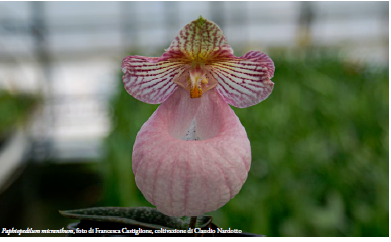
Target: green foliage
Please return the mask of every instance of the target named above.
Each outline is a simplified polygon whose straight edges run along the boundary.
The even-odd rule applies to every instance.
[[[0,90],[0,140],[6,136],[10,130],[12,130],[15,126],[24,122],[27,118],[31,112],[33,107],[37,104],[38,100],[36,96],[25,94],[17,93],[19,94],[12,94],[4,90]]]
[[[225,228],[236,228],[248,232],[262,234],[269,236],[388,236],[389,221],[388,196],[388,69],[378,67],[346,63],[328,54],[287,57],[285,54],[270,54],[276,66],[274,91],[268,99],[257,105],[244,109],[233,108],[247,131],[252,147],[252,166],[247,180],[239,194],[222,208],[212,213],[216,225]],[[114,124],[113,131],[107,140],[107,161],[105,169],[107,180],[107,205],[116,206],[150,206],[136,187],[131,169],[131,156],[133,144],[138,131],[155,109],[157,105],[148,105],[136,100],[127,94],[120,82],[119,93],[112,102],[114,113]]]

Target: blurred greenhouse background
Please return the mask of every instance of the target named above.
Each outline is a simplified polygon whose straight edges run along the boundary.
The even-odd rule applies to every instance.
[[[58,210],[98,206],[152,206],[144,198],[135,185],[131,165],[132,146],[138,130],[158,106],[141,103],[127,94],[122,85],[120,65],[126,55],[160,56],[182,26],[202,16],[220,25],[238,57],[251,50],[259,50],[268,54],[275,63],[274,91],[268,99],[258,105],[245,109],[233,108],[247,131],[252,147],[252,166],[247,180],[240,193],[225,206],[211,214],[217,226],[236,228],[246,232],[274,236],[389,236],[389,91],[389,2],[0,2],[0,227],[14,228],[55,229],[65,227],[72,221],[59,216]]]

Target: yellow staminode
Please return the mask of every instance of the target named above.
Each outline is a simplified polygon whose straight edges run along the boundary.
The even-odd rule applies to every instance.
[[[193,98],[198,98],[202,97],[203,92],[203,88],[208,82],[206,75],[206,71],[204,69],[200,68],[195,68],[197,69],[192,69],[190,72],[190,80],[188,83],[190,91],[190,97]]]
[[[202,95],[202,89],[195,86],[190,92],[190,97],[193,98],[200,98]]]

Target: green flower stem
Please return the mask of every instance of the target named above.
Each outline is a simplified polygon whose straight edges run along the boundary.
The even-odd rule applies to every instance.
[[[197,216],[191,216],[189,226],[189,228],[195,228],[196,226],[197,220]]]

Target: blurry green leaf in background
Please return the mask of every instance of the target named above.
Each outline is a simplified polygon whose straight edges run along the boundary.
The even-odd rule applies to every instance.
[[[16,126],[24,123],[32,113],[35,106],[39,100],[38,96],[22,93],[12,93],[8,91],[4,90],[0,90],[0,140],[9,134],[9,132],[13,130]]]
[[[219,227],[240,229],[246,232],[262,234],[269,236],[388,236],[389,220],[388,199],[389,195],[388,152],[388,69],[374,65],[366,65],[343,62],[334,52],[320,51],[288,54],[278,51],[269,53],[276,66],[274,91],[268,99],[257,105],[244,109],[233,108],[247,131],[252,147],[252,166],[247,180],[239,194],[221,209],[211,213],[214,217],[214,221]],[[131,168],[131,159],[133,146],[137,133],[143,124],[153,113],[157,106],[143,103],[127,94],[118,76],[118,94],[112,99],[113,117],[113,129],[106,141],[107,154],[102,169],[105,179],[105,206],[150,206],[136,186]]]

